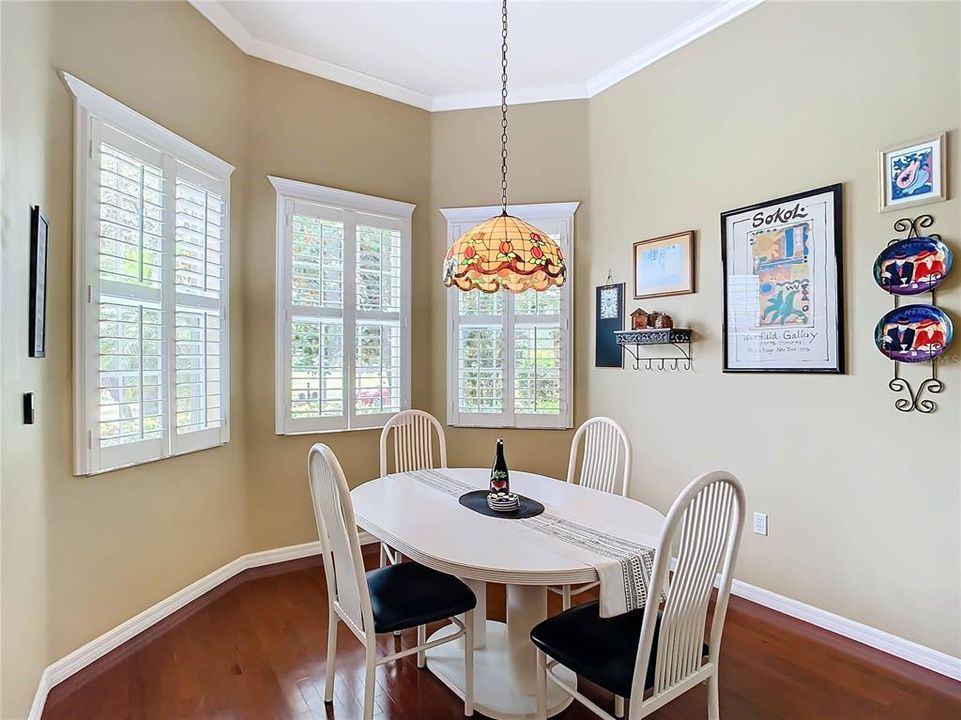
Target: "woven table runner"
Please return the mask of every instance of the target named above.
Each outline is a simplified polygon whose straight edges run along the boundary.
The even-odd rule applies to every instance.
[[[600,617],[611,617],[644,607],[647,601],[649,580],[653,569],[654,550],[647,546],[621,538],[593,527],[589,527],[557,516],[545,511],[536,517],[514,521],[531,530],[568,544],[585,552],[585,560],[596,569],[600,580]],[[408,472],[409,476],[437,491],[456,498],[477,488],[448,474],[442,470],[433,469]]]

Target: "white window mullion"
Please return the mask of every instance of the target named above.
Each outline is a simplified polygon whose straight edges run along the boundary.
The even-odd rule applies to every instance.
[[[514,318],[515,294],[505,291],[505,298],[502,321],[503,325],[504,341],[502,358],[503,368],[503,425],[508,426],[514,426],[515,422],[514,396],[515,360],[514,354],[515,350],[515,327]]]
[[[357,385],[356,378],[357,354],[357,285],[356,278],[357,256],[357,213],[348,210],[344,212],[344,231],[343,324],[343,335],[345,399],[345,410],[346,428],[356,427],[356,416]]]
[[[401,379],[403,391],[400,401],[402,410],[411,408],[412,340],[411,318],[412,310],[412,225],[409,217],[402,221],[401,232],[401,305],[400,309],[401,339]]]
[[[79,162],[77,168],[75,194],[78,214],[77,237],[84,239],[82,252],[76,252],[77,270],[82,280],[77,284],[78,296],[76,300],[80,309],[76,317],[82,329],[77,334],[75,352],[77,375],[83,381],[77,383],[75,402],[81,431],[75,442],[76,470],[78,474],[87,474],[101,468],[101,451],[99,437],[99,356],[98,350],[100,289],[98,254],[88,250],[88,240],[98,237],[99,219],[99,151],[101,143],[101,123],[79,107],[77,116],[78,130],[77,137]]]
[[[458,299],[457,295],[458,291],[454,289],[446,289],[447,311],[447,424],[454,426],[461,425],[458,389],[461,381],[459,366],[459,339],[460,320],[457,305]]]
[[[176,402],[176,290],[175,286],[176,238],[175,206],[176,202],[176,161],[171,155],[165,155],[163,165],[164,176],[163,183],[162,283],[162,363],[161,373],[163,393],[163,410],[164,414],[163,433],[164,455],[171,455],[174,451],[177,411]]]
[[[278,233],[282,239],[278,243],[275,281],[276,285],[275,314],[275,433],[284,434],[291,431],[290,423],[291,417],[292,358],[290,350],[292,339],[291,327],[293,316],[291,275],[290,268],[291,261],[292,223],[294,208],[294,201],[286,198],[282,203],[278,201]]]

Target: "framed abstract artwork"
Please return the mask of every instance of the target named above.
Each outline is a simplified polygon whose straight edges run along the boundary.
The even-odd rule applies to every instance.
[[[694,293],[694,230],[634,242],[633,251],[634,279],[634,299]]]
[[[837,184],[725,212],[721,216],[722,260],[724,277],[723,366],[724,372],[844,373],[844,357],[842,263],[842,185]]]
[[[623,330],[625,306],[625,283],[601,285],[596,288],[595,349],[595,367],[623,367],[623,354],[621,348],[617,343],[613,332]]]
[[[886,148],[879,153],[880,171],[880,211],[887,211],[945,200],[947,196],[946,190],[945,133]]]
[[[39,206],[32,206],[31,212],[30,264],[29,273],[29,322],[28,353],[30,357],[45,358],[45,316],[48,232],[48,222],[41,212]]]

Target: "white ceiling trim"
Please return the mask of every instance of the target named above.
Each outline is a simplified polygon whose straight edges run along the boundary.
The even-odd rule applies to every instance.
[[[670,33],[654,43],[596,75],[587,81],[588,96],[592,97],[669,54],[683,47],[760,4],[764,0],[729,0],[724,4]]]
[[[500,92],[461,93],[433,96],[383,79],[281,47],[255,37],[224,8],[220,0],[187,0],[191,5],[246,54],[429,111],[443,111],[500,106]],[[511,91],[508,99],[512,105],[541,102],[590,98],[662,58],[699,38],[760,4],[764,0],[729,0],[717,8],[697,18],[584,82]]]
[[[379,95],[426,110],[432,110],[432,97],[410,88],[272,44],[254,37],[216,0],[187,0],[191,5],[246,54],[342,84]]]
[[[572,83],[571,84],[548,86],[530,89],[513,90],[508,87],[508,101],[510,105],[566,100],[583,99],[591,97],[585,83]],[[492,107],[499,107],[501,103],[500,91],[494,92],[485,92],[450,94],[434,97],[430,109],[435,112],[453,110]]]
[[[549,219],[573,216],[581,201],[528,204],[510,204],[507,209],[509,214],[526,220]],[[450,208],[440,208],[439,211],[449,223],[461,222],[479,222],[485,219],[500,215],[503,209],[501,205]]]

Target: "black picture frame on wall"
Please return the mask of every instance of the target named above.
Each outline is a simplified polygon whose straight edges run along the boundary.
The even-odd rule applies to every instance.
[[[721,252],[723,271],[723,372],[819,373],[838,374],[845,373],[845,336],[844,329],[842,185],[838,183],[721,213]]]
[[[39,206],[31,206],[30,262],[29,275],[29,324],[28,351],[29,357],[45,358],[46,283],[48,239],[48,222],[41,212]]]
[[[617,344],[614,332],[623,329],[625,313],[625,283],[600,285],[596,288],[595,319],[595,367],[623,368],[623,354],[621,346]]]

